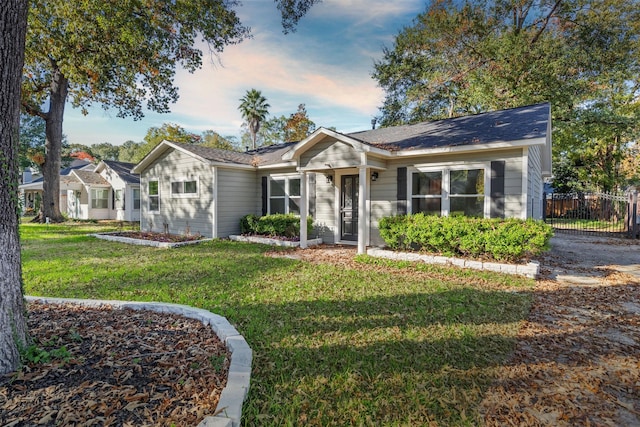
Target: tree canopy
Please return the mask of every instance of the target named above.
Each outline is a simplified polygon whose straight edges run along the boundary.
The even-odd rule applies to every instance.
[[[46,156],[44,164],[44,215],[54,220],[61,218],[58,201],[63,116],[66,100],[86,113],[91,105],[99,105],[106,109],[114,109],[119,117],[141,118],[145,109],[165,113],[178,97],[178,90],[173,81],[178,66],[192,72],[201,66],[204,55],[197,42],[202,41],[212,55],[220,54],[227,45],[238,43],[249,35],[249,29],[241,24],[234,9],[239,2],[232,0],[198,0],[182,2],[167,2],[162,0],[122,1],[115,2],[106,0],[71,2],[64,0],[31,0],[22,91],[23,95],[22,104],[27,113],[44,118],[46,125]],[[285,31],[293,29],[295,24],[317,0],[276,0],[276,4],[282,13]]]
[[[269,113],[268,110],[270,106],[267,102],[267,98],[262,95],[261,91],[254,89],[250,89],[246,93],[240,100],[240,104],[238,109],[246,123],[251,136],[253,150],[257,148],[257,136],[262,122],[264,122]]]
[[[621,182],[616,175],[630,142],[637,138],[640,121],[638,106],[640,91],[640,2],[636,0],[537,0],[514,1],[468,0],[461,2],[450,0],[434,0],[428,4],[425,11],[397,35],[393,48],[385,48],[383,59],[375,64],[373,75],[387,95],[381,108],[383,126],[457,116],[542,102],[551,102],[554,121],[554,159],[559,165],[561,156],[575,165],[583,165],[582,175],[590,177],[592,186],[604,190],[614,189]],[[592,162],[606,157],[606,162]]]

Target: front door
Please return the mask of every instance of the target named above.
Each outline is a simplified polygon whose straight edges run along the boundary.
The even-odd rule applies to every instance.
[[[346,175],[341,177],[341,203],[340,208],[341,230],[341,239],[349,241],[358,241],[358,215],[359,193],[359,175]]]

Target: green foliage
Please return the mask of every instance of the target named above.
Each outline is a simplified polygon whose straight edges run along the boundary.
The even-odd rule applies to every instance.
[[[284,237],[291,238],[300,236],[300,217],[292,214],[273,214],[260,217],[252,214],[250,214],[241,218],[240,222],[241,234],[249,234]],[[307,230],[308,236],[313,230],[313,217],[307,216]]]
[[[71,355],[65,346],[60,347],[47,350],[34,344],[32,344],[27,347],[20,349],[20,355],[23,364],[28,363],[36,364],[41,363],[48,363],[53,359],[60,360],[66,362],[71,358]]]
[[[536,255],[549,248],[549,242],[553,233],[551,227],[543,222],[534,220],[472,218],[461,216],[442,217],[420,213],[412,215],[401,215],[382,218],[379,225],[381,236],[389,247],[396,250],[416,250],[440,253],[450,256],[489,257],[497,260],[516,261],[529,256]]]
[[[314,122],[310,120],[304,104],[300,104],[296,113],[291,114],[285,125],[284,129],[285,133],[284,138],[284,142],[302,141],[302,140],[315,131],[316,126]]]
[[[252,148],[257,149],[257,135],[260,129],[261,123],[266,119],[270,105],[267,103],[267,99],[262,95],[261,91],[254,89],[250,89],[240,100],[240,104],[238,108],[243,118],[247,124],[252,140]]]

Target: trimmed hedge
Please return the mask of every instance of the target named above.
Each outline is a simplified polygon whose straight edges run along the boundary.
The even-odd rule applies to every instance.
[[[274,236],[292,238],[300,236],[300,217],[292,214],[273,214],[260,217],[260,216],[250,214],[241,218],[240,223],[241,233],[245,235],[259,235]],[[309,236],[313,230],[313,217],[307,216],[307,232]]]
[[[547,249],[554,230],[542,221],[513,219],[490,219],[459,216],[449,216],[441,217],[419,213],[412,215],[403,215],[382,218],[379,225],[380,234],[388,246],[395,250],[413,250],[442,253],[448,256],[459,256],[478,257],[487,256],[500,261],[515,261],[539,254]]]

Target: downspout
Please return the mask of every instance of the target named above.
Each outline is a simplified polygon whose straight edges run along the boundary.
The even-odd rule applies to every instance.
[[[302,172],[301,179],[300,187],[301,192],[300,215],[300,248],[304,249],[308,247],[307,240],[308,239],[307,232],[308,201],[307,181],[307,172]]]

